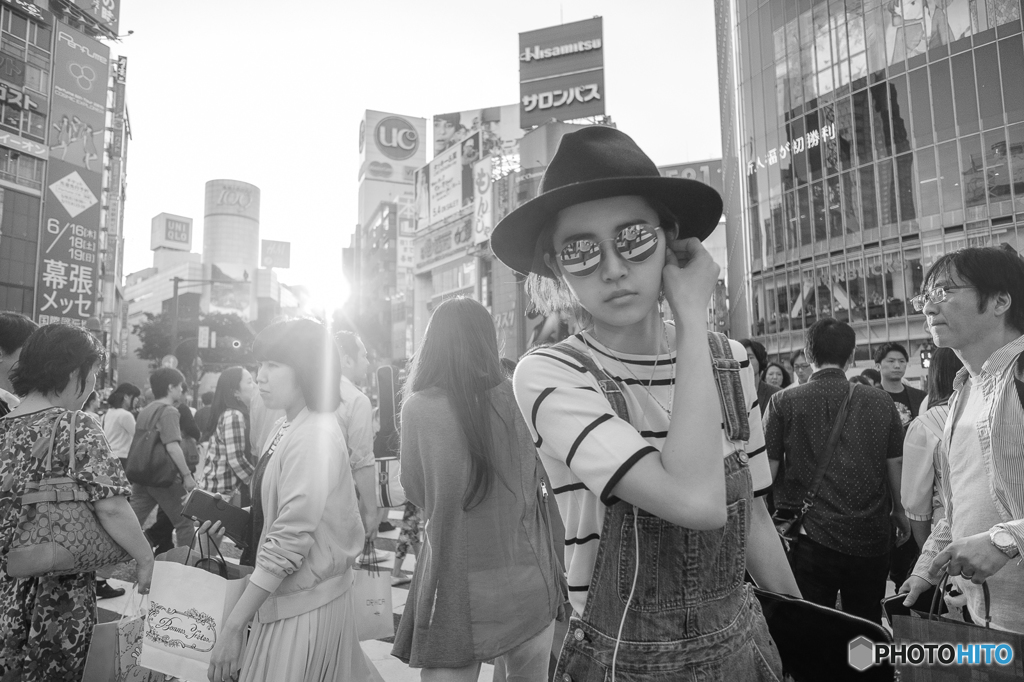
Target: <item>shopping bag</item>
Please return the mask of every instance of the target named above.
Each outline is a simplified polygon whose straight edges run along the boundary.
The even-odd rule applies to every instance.
[[[949,575],[945,573],[934,596],[928,615],[895,615],[892,619],[895,644],[930,643],[950,643],[954,645],[989,644],[1007,644],[1013,649],[1013,660],[1007,665],[1001,665],[993,661],[989,664],[979,662],[968,665],[944,665],[937,660],[932,664],[923,663],[916,665],[901,663],[896,666],[901,682],[930,682],[938,679],[951,682],[957,681],[984,680],[988,682],[1019,682],[1024,676],[1024,661],[1020,658],[1024,648],[1024,634],[992,629],[988,625],[990,618],[990,594],[987,584],[982,583],[985,605],[984,626],[959,621],[939,616],[937,607],[942,598]]]
[[[888,664],[873,666],[861,673],[848,664],[850,641],[863,637],[874,643],[889,644],[891,640],[887,632],[881,625],[856,616],[800,599],[754,588],[771,635],[782,659],[784,679],[796,682],[817,682],[824,680],[831,682],[891,682],[894,678],[894,668]]]
[[[139,664],[144,628],[144,618],[145,610],[142,606],[143,600],[135,601],[134,593],[119,621],[97,624],[94,628],[82,680],[82,682],[156,682],[164,677]]]
[[[248,579],[228,580],[202,569],[168,561],[156,561],[154,568],[140,661],[147,668],[191,682],[205,682],[213,649],[222,630],[226,614],[232,609],[244,590]]]
[[[353,601],[356,614],[356,623],[359,640],[364,641],[388,638],[395,636],[393,615],[390,572],[377,570],[372,564],[364,568],[356,569],[353,587]]]

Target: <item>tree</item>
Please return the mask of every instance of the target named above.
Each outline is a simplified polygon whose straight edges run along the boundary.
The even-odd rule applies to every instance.
[[[157,314],[145,313],[145,320],[133,326],[133,332],[143,343],[135,352],[140,359],[150,360],[153,368],[158,367],[162,358],[169,354],[176,355],[180,368],[192,368],[198,355],[206,363],[214,366],[247,365],[252,363],[251,348],[254,335],[249,325],[239,315],[219,313],[201,314],[198,321],[179,319],[178,342],[174,345],[171,338],[172,316],[165,313]],[[198,349],[198,326],[210,327],[211,337],[217,339],[216,348]],[[237,340],[241,346],[236,349],[231,346],[231,340]]]
[[[172,351],[171,336],[171,320],[169,315],[145,313],[145,320],[133,326],[132,333],[138,337],[142,344],[135,352],[140,359],[150,360],[155,368],[158,364],[160,359]]]

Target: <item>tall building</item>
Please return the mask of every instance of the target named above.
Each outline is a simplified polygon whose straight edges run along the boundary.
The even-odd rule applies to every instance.
[[[109,48],[97,39],[117,37],[117,5],[66,0],[32,3],[25,0],[1,0],[0,5],[0,207],[0,309],[19,311],[42,323],[61,322],[86,326],[104,341],[111,361],[100,372],[100,386],[116,378],[117,359],[123,350],[124,300],[120,283],[122,255],[122,211],[128,123],[124,106],[126,59],[111,62]]]
[[[350,246],[342,251],[342,268],[351,288],[350,297],[345,306],[346,324],[361,335],[367,347],[376,358],[391,360],[407,357],[408,302],[411,298],[411,263],[409,257],[413,231],[413,203],[416,172],[426,161],[426,122],[423,118],[366,110],[360,125],[359,142],[360,154],[358,208],[358,221],[351,237]]]
[[[209,306],[207,312],[234,314],[247,321],[253,321],[258,317],[257,294],[257,275],[260,253],[260,189],[254,185],[237,180],[219,179],[207,181],[205,187],[203,251],[203,262],[209,289]]]
[[[821,316],[849,321],[858,335],[857,360],[867,360],[879,342],[903,341],[915,356],[928,337],[909,300],[919,291],[924,273],[939,255],[967,246],[1009,244],[1020,250],[1024,243],[1024,51],[1020,0],[767,0],[716,0],[725,200],[730,253],[743,254],[729,263],[731,333],[759,337],[774,356],[803,346],[803,330]]]

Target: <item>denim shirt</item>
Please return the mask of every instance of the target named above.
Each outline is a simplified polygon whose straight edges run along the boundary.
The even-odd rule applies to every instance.
[[[931,561],[953,541],[949,521],[952,516],[952,492],[949,486],[950,468],[948,454],[962,389],[967,380],[971,379],[971,391],[979,391],[984,397],[987,408],[983,418],[976,423],[986,468],[989,474],[989,490],[1004,527],[1012,536],[1018,548],[1024,551],[1024,412],[1015,383],[1017,359],[1024,351],[1024,334],[992,354],[984,364],[980,373],[972,379],[965,367],[959,372],[954,382],[954,392],[949,402],[951,416],[946,422],[939,452],[940,493],[947,511],[946,517],[938,522],[923,549],[912,574],[927,580]]]

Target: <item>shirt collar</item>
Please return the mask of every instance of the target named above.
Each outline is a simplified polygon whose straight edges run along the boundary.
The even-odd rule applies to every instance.
[[[817,371],[812,374],[808,381],[814,381],[818,380],[839,378],[846,379],[845,371],[836,367],[828,367]]]
[[[996,376],[1001,375],[1016,359],[1024,350],[1024,335],[1021,335],[992,354],[983,364],[981,373]],[[958,371],[954,383],[954,390],[960,390],[970,376],[969,371],[965,367]]]

